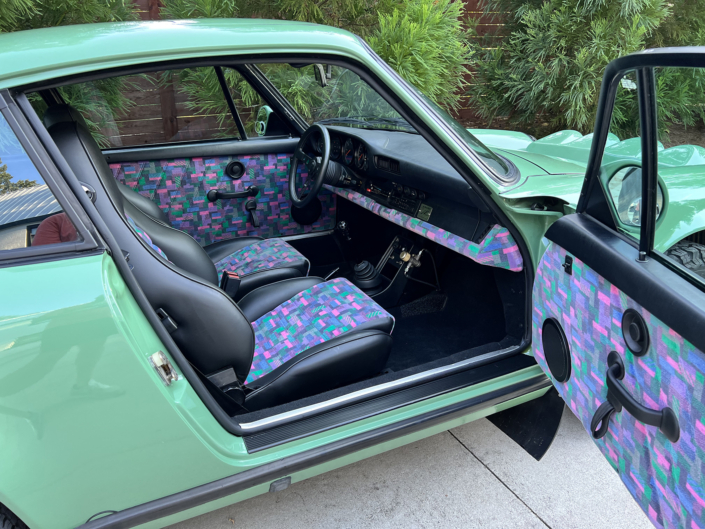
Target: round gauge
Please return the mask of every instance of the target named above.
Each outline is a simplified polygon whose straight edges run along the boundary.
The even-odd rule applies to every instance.
[[[360,144],[357,149],[355,153],[355,166],[359,169],[365,169],[367,165],[367,155],[366,150],[363,144]]]
[[[346,165],[350,165],[352,163],[354,156],[354,151],[353,144],[351,139],[347,139],[343,145],[342,149],[343,159]]]
[[[337,137],[333,137],[331,140],[331,146],[330,159],[336,160],[340,157],[341,153],[341,148],[342,150],[340,139]]]

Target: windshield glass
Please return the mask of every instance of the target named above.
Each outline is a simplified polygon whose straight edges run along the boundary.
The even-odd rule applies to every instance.
[[[308,123],[317,123],[355,127],[403,131],[413,133],[418,132],[405,120],[371,87],[355,73],[343,67],[329,65],[303,64],[278,64],[257,64],[260,69]],[[512,176],[510,166],[463,127],[444,110],[410,84],[406,83],[412,89],[432,107],[453,130],[484,162],[501,180]]]
[[[412,85],[407,83],[425,102],[428,105],[433,108],[446,123],[453,129],[455,133],[469,145],[496,174],[503,178],[511,176],[511,170],[508,164],[500,157],[493,152],[452,117],[443,109]]]
[[[405,120],[371,87],[355,73],[343,67],[328,65],[304,64],[281,64],[258,64],[257,66],[309,124],[316,123],[375,129],[395,130],[416,133],[415,129]]]

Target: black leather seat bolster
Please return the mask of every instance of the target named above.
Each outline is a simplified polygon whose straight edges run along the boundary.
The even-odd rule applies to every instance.
[[[213,262],[215,263],[237,251],[250,245],[263,240],[261,237],[237,237],[239,238],[230,239],[216,242],[205,246],[204,249]]]
[[[324,281],[321,277],[298,277],[298,278],[286,279],[277,282],[264,285],[250,292],[238,301],[238,305],[248,321],[253,322],[295,296],[300,293]],[[259,274],[255,274],[252,276],[246,276],[246,280]],[[287,269],[273,269],[272,272]]]
[[[118,187],[123,197],[138,209],[154,219],[159,221],[170,227],[169,219],[167,215],[156,203],[124,184],[118,183]]]
[[[392,338],[389,334],[378,330],[352,331],[306,350],[249,385],[254,390],[247,395],[245,405],[250,411],[266,408],[284,402],[288,402],[342,386],[374,376],[382,370],[388,359],[391,350]]]

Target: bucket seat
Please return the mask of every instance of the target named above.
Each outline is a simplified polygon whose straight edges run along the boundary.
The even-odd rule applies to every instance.
[[[45,126],[79,181],[95,188],[95,205],[119,244],[148,299],[187,358],[209,381],[219,380],[222,373],[231,373],[245,388],[245,406],[252,411],[311,395],[373,376],[381,371],[388,358],[392,341],[393,317],[346,279],[327,281],[312,277],[290,278],[252,290],[237,303],[218,287],[218,273],[212,259],[192,237],[146,214],[125,198],[81,115],[67,105],[53,105],[45,113]]]

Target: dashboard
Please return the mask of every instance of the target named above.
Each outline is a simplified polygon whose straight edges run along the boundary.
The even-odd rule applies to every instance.
[[[495,221],[487,208],[460,174],[420,135],[399,131],[377,130],[335,126],[328,126],[331,144],[329,164],[340,164],[339,168],[334,167],[337,180],[333,185],[354,190],[380,204],[437,226],[474,242],[479,242]],[[323,138],[314,138],[314,149],[320,153],[323,149]]]

